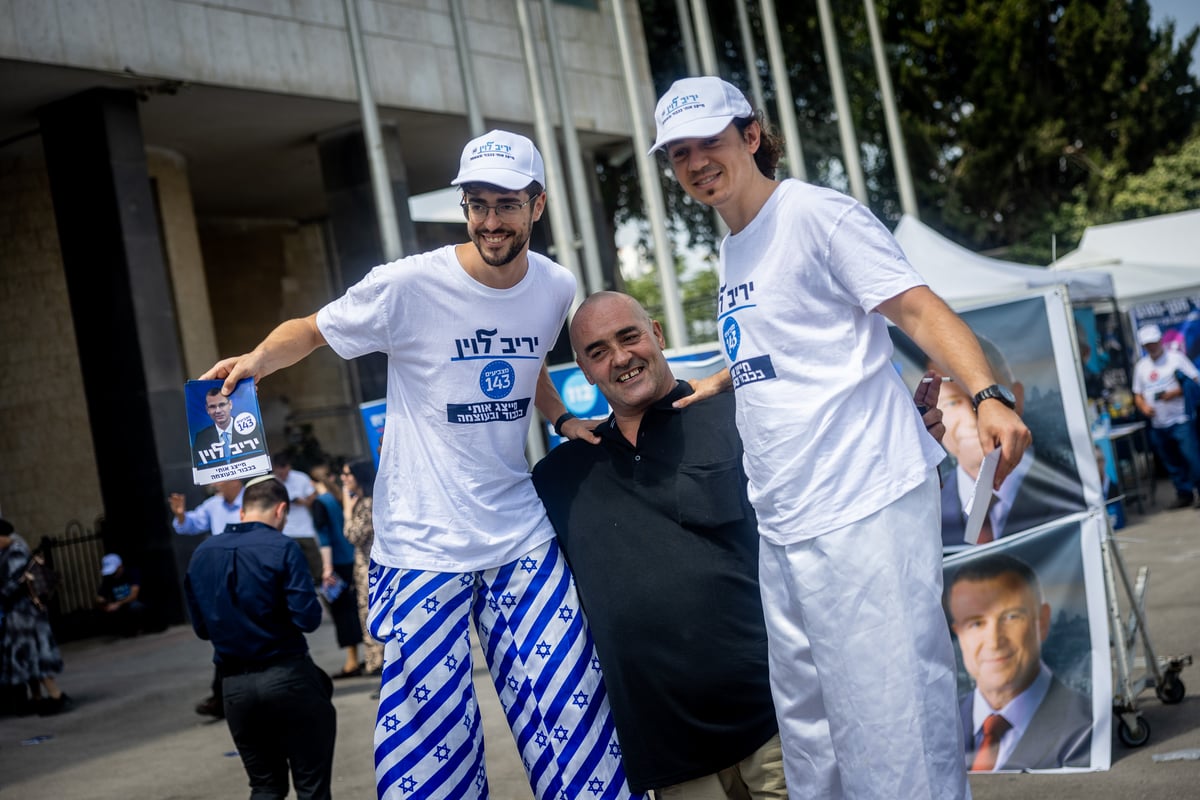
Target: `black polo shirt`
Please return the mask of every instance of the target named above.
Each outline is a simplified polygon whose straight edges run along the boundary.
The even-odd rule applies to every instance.
[[[533,480],[575,576],[578,591],[596,642],[631,790],[643,791],[708,775],[739,762],[765,743],[777,730],[768,680],[767,643],[757,579],[758,534],[741,466],[742,448],[735,426],[733,392],[724,393],[679,411],[670,407],[674,400],[692,391],[682,380],[670,394],[645,412],[634,447],[622,436],[612,416],[596,429],[603,443],[567,442],[556,448],[533,469]]]

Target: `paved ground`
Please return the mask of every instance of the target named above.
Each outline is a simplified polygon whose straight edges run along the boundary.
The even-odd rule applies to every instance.
[[[199,800],[247,797],[245,776],[224,722],[209,722],[192,712],[194,703],[206,695],[211,673],[209,645],[196,639],[188,627],[174,627],[163,633],[126,640],[88,640],[63,647],[67,668],[60,683],[79,704],[75,710],[59,717],[0,718],[0,797],[24,800]],[[1152,754],[1200,748],[1200,668],[1188,668],[1181,674],[1189,694],[1179,706],[1162,706],[1150,691],[1139,696],[1139,705],[1153,732],[1145,747],[1130,751],[1114,739],[1111,772],[1042,776],[1020,775],[972,777],[975,799],[1122,800],[1145,797],[1162,800],[1200,798],[1200,761],[1153,762]],[[1160,654],[1200,653],[1200,603],[1196,596],[1200,566],[1200,512],[1186,510],[1131,517],[1131,525],[1120,533],[1120,548],[1132,573],[1143,564],[1151,568],[1147,605],[1153,641]],[[372,682],[367,678],[337,682],[334,700],[338,710],[339,733],[334,771],[334,792],[338,798],[374,798],[371,756]],[[491,793],[497,800],[526,800],[531,797],[485,670],[475,669],[484,714]],[[317,663],[334,672],[342,663],[329,622],[309,638]]]

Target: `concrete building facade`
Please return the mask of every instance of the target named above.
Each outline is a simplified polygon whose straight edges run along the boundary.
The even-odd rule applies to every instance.
[[[178,575],[187,550],[169,528],[165,494],[182,490],[195,505],[205,494],[192,485],[182,386],[221,357],[247,351],[279,321],[314,311],[383,259],[375,218],[344,6],[342,0],[0,0],[0,413],[0,510],[30,542],[61,534],[68,521],[104,519],[105,545],[143,564],[148,590],[171,615],[179,616]],[[471,136],[450,0],[356,0],[404,247],[413,252],[463,238],[462,225],[415,223],[408,217],[407,197],[448,186],[462,146]],[[551,6],[586,175],[596,154],[629,147],[630,123],[610,4],[623,3],[644,65],[644,42],[634,0],[555,0]],[[364,454],[356,404],[383,395],[380,362],[344,363],[326,351],[262,383],[260,394],[271,449],[299,446],[303,435],[333,454]],[[520,1],[530,10],[544,85],[552,98],[543,4],[534,0],[461,0],[473,78],[486,126],[510,128],[535,138],[533,105],[516,11]],[[615,258],[607,223],[598,221],[609,275]],[[534,246],[554,254],[553,232],[545,221]],[[646,74],[639,102],[648,109],[655,98]]]

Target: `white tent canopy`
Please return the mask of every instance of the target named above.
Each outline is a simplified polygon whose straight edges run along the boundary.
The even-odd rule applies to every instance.
[[[1011,296],[1031,289],[1066,283],[1072,301],[1112,300],[1114,291],[1112,279],[1103,270],[1075,270],[1067,274],[1051,272],[1047,269],[1014,263],[979,255],[947,239],[915,218],[905,215],[894,234],[910,261],[934,291],[952,306],[957,307]]]
[[[1127,308],[1144,302],[1187,294],[1200,294],[1200,209],[1086,228],[1078,249],[1058,260],[1049,268],[1056,273],[1070,275],[1082,270],[1102,270],[1112,275],[1119,307]]]

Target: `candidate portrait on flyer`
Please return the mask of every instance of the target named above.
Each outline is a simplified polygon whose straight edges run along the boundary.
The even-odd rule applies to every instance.
[[[204,484],[235,478],[244,478],[269,471],[268,450],[252,379],[240,381],[233,393],[227,396],[221,393],[222,381],[189,381],[185,387],[194,477],[197,484]]]

